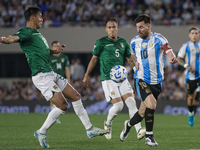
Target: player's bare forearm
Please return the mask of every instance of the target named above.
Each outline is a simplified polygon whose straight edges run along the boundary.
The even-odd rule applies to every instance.
[[[174,57],[176,57],[173,51],[171,50],[170,49],[167,53],[167,54],[170,59]]]
[[[173,51],[174,50],[171,50],[167,52],[167,56],[168,55],[170,59],[170,63],[172,63],[173,64],[178,62],[178,60],[175,55]]]
[[[85,75],[89,76],[89,75],[96,65],[97,61],[98,61],[98,57],[93,55],[93,56],[90,61],[88,65],[87,70],[85,74]]]
[[[135,54],[132,54],[132,58],[133,56],[134,63],[137,62],[137,59]]]
[[[185,63],[183,58],[179,57],[178,58],[178,64],[182,66],[188,70],[192,72],[196,71],[195,70],[195,66],[192,66]]]
[[[130,57],[127,57],[127,60],[129,64],[132,68],[135,66],[135,62],[132,54]]]
[[[90,82],[89,84],[89,75],[95,66],[98,60],[98,57],[94,55],[93,55],[88,65],[87,70],[85,74],[83,79],[83,83],[87,86],[89,86]]]
[[[17,42],[20,40],[19,36],[13,35],[14,36],[9,35],[8,36],[0,37],[0,45],[1,43],[8,44],[9,44]]]
[[[178,58],[178,63],[180,66],[184,66],[185,62],[184,62],[183,58],[179,57]]]

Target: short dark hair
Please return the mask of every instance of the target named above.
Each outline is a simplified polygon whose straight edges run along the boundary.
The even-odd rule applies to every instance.
[[[189,30],[189,34],[192,30],[198,30],[199,34],[200,33],[200,29],[197,27],[193,27]]]
[[[106,26],[109,21],[116,22],[117,24],[118,25],[119,25],[118,20],[115,18],[108,18],[106,21]]]
[[[35,16],[39,13],[37,12],[41,12],[41,9],[38,7],[29,7],[29,8],[25,10],[24,14],[26,21],[29,21],[31,16]]]
[[[151,24],[151,19],[149,15],[145,14],[142,14],[138,16],[134,21],[135,25],[136,24],[140,22],[144,21],[145,24]]]
[[[54,41],[50,44],[53,46],[53,44],[58,43],[60,42],[58,41]]]

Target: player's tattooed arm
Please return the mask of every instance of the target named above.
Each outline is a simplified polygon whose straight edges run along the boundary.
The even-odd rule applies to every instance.
[[[138,69],[139,69],[139,64],[136,58],[136,56],[137,55],[133,54],[129,57],[127,57],[127,60],[130,65],[134,70],[134,71]]]
[[[135,66],[135,62],[132,54],[130,57],[126,57],[129,64],[132,68]]]
[[[134,62],[136,63],[137,61],[136,55],[134,54],[132,54]]]

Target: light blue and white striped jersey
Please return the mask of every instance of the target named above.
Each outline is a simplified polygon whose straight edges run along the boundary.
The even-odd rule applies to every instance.
[[[155,33],[151,32],[151,37],[147,39],[143,39],[138,36],[140,35],[136,36],[132,39],[130,44],[131,48],[135,54],[140,65],[138,71],[137,69],[134,75],[135,78],[138,78],[143,80],[149,84],[157,84],[161,83],[164,78],[164,49],[166,53],[168,50],[172,50],[170,46],[168,45],[168,41],[164,36],[159,33]]]
[[[199,78],[200,78],[200,56],[199,58],[200,52],[200,42],[199,40],[198,44],[195,44],[190,41],[186,42],[188,43],[183,44],[179,51],[178,56],[179,57],[183,58],[184,59],[185,57],[185,61],[188,65],[195,66],[195,71],[194,73],[187,70],[186,77],[185,79],[187,80],[187,79],[191,80],[195,80]]]

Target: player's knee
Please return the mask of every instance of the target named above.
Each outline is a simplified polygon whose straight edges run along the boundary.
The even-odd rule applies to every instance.
[[[77,92],[73,93],[73,96],[72,101],[77,101],[81,99],[81,97],[80,93],[76,91]]]
[[[153,100],[151,101],[147,104],[148,109],[149,108],[155,110],[157,105],[157,101],[155,100]]]
[[[81,97],[80,93],[77,92],[76,97],[77,100],[81,99]]]
[[[194,92],[193,94],[188,94],[188,99],[192,99],[191,100],[195,98],[194,96],[195,96]]]
[[[60,109],[64,111],[66,111],[68,108],[68,103],[67,102],[63,102]]]
[[[139,108],[138,113],[143,119],[145,116],[145,110],[140,110]]]

